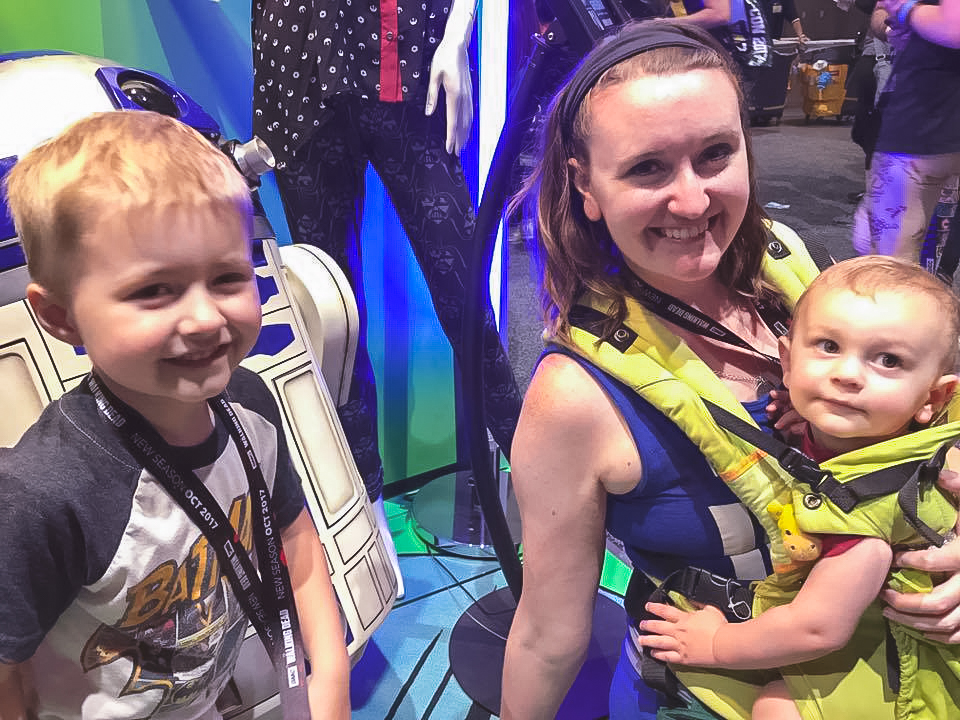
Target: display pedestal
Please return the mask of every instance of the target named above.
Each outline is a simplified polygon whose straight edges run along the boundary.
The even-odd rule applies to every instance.
[[[482,559],[497,559],[489,532],[483,517],[477,496],[472,471],[465,470],[437,477],[418,491],[411,506],[411,515],[417,535],[428,545],[442,552],[459,556]],[[498,472],[500,501],[505,511],[507,522],[514,545],[520,543],[520,519],[516,500],[513,494],[508,472]]]
[[[500,714],[502,675],[506,640],[516,607],[511,591],[505,586],[481,598],[468,608],[454,627],[449,644],[450,667],[455,678],[468,697],[494,715]],[[627,625],[626,614],[622,607],[608,597],[600,594],[595,605],[592,632],[586,660],[557,714],[557,720],[597,720],[608,716],[608,692],[620,653]]]

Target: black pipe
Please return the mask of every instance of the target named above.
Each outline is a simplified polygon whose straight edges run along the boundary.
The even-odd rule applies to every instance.
[[[488,444],[484,406],[485,393],[482,369],[485,306],[489,303],[488,281],[496,235],[511,186],[510,182],[513,164],[521,149],[530,120],[536,109],[549,44],[542,35],[533,35],[534,47],[509,105],[508,118],[500,135],[485,185],[477,216],[474,234],[475,240],[470,266],[478,269],[467,280],[465,311],[466,326],[461,367],[468,449],[473,471],[477,500],[492,541],[493,548],[514,599],[519,601],[522,587],[522,568],[500,499],[496,470],[492,465]],[[501,448],[509,458],[510,448]]]

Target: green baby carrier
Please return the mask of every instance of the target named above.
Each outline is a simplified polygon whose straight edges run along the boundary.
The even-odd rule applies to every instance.
[[[597,324],[607,318],[608,302],[587,292],[572,311],[569,348],[624,383],[664,413],[699,447],[717,474],[759,521],[768,536],[774,573],[764,581],[747,584],[691,569],[652,581],[635,570],[627,595],[627,610],[634,618],[653,587],[661,600],[688,607],[691,600],[718,605],[732,621],[742,621],[773,606],[791,601],[811,566],[803,548],[804,533],[879,536],[897,549],[940,545],[956,523],[956,506],[935,484],[947,450],[960,436],[960,399],[929,427],[906,436],[841,455],[819,465],[761,431],[717,376],[655,316],[628,298],[627,318],[607,342],[599,343]],[[848,647],[819,659],[780,669],[777,673],[712,670],[662,665],[645,655],[642,670],[645,681],[677,697],[693,696],[717,717],[748,720],[757,691],[773,678],[784,677],[804,720],[940,720],[960,716],[960,646],[937,643],[883,617],[878,602],[865,612]],[[771,238],[762,268],[764,279],[779,291],[789,311],[818,270],[799,238],[784,225],[771,223]],[[918,572],[894,571],[890,584],[901,591],[923,591],[931,586],[930,578]],[[664,718],[705,717],[670,709]],[[824,623],[829,622],[829,608],[825,608]]]

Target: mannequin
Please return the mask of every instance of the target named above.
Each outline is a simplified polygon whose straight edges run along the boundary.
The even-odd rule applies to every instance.
[[[441,325],[457,356],[462,345],[467,264],[473,242],[474,206],[458,159],[473,122],[472,84],[467,53],[474,23],[475,0],[387,0],[378,6],[340,0],[255,0],[253,6],[254,132],[269,145],[277,160],[276,177],[293,241],[314,244],[335,258],[350,279],[360,307],[361,335],[348,401],[337,410],[369,497],[382,512],[383,469],[378,447],[375,384],[365,343],[366,319],[359,246],[366,163],[371,162],[389,193],[427,284]],[[488,390],[485,410],[491,433],[507,457],[520,407],[520,393],[488,307],[484,333],[484,380]]]

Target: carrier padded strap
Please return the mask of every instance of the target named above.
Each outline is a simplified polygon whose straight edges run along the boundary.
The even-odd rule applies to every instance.
[[[938,547],[944,544],[945,538],[921,520],[918,513],[918,506],[921,493],[935,491],[933,487],[938,482],[940,470],[944,465],[949,445],[944,445],[929,461],[920,463],[909,479],[901,488],[898,493],[898,504],[902,510],[906,519],[925,540]]]
[[[943,544],[944,538],[919,518],[919,493],[930,489],[936,482],[949,446],[944,446],[928,461],[913,461],[889,466],[841,483],[829,472],[799,451],[708,400],[702,400],[719,426],[757,447],[776,459],[780,465],[796,479],[810,486],[811,490],[826,497],[844,513],[850,513],[858,504],[871,499],[896,494],[905,519],[926,541],[939,547]]]
[[[817,240],[810,238],[802,238],[802,241],[810,257],[821,272],[828,267],[836,263],[836,261],[830,253],[826,245]]]
[[[574,305],[570,310],[568,314],[568,319],[571,325],[584,330],[600,338],[602,325],[609,317],[604,313],[594,308],[584,305]],[[623,352],[629,347],[629,343],[624,347],[614,345],[619,351]],[[630,342],[637,337],[635,332]]]
[[[762,450],[775,459],[792,476],[818,490],[825,484],[837,495],[837,500],[830,498],[847,513],[856,503],[850,503],[851,498],[845,496],[844,485],[837,482],[828,471],[821,469],[818,464],[796,449],[784,443],[774,436],[749,423],[718,405],[702,397],[701,399],[717,425]]]

